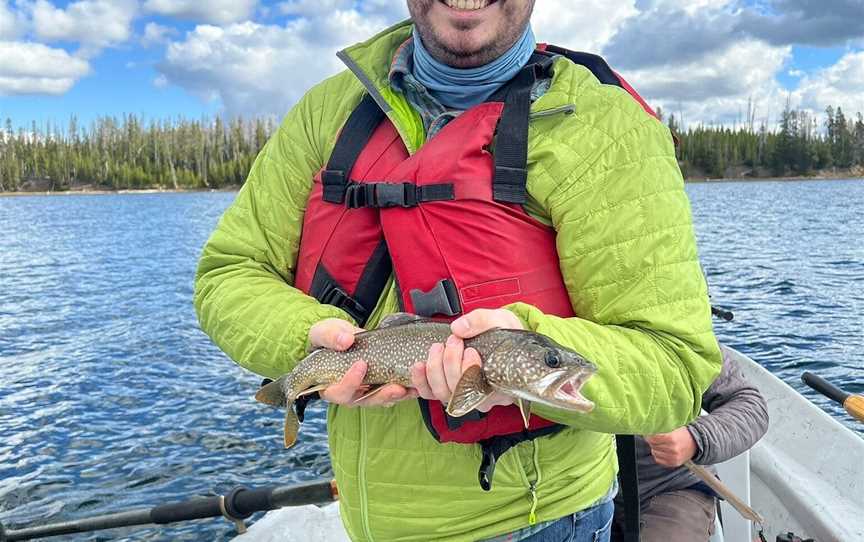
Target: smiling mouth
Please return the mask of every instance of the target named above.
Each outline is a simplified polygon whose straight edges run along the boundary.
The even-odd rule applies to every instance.
[[[453,9],[468,11],[473,11],[483,9],[497,2],[497,0],[438,0],[442,3]]]

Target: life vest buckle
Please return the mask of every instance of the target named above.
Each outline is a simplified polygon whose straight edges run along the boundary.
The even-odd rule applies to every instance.
[[[318,298],[322,304],[328,304],[344,310],[356,319],[362,315],[366,314],[365,308],[338,286],[331,284]]]
[[[438,281],[430,291],[426,292],[419,289],[412,289],[409,293],[414,309],[415,314],[426,317],[431,317],[437,315],[442,315],[450,317],[461,314],[462,308],[457,287],[453,281],[449,279],[443,279]]]

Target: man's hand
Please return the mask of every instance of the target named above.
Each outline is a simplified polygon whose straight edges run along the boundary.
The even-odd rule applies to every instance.
[[[655,461],[660,465],[672,468],[679,467],[689,460],[693,458],[697,451],[697,445],[687,427],[682,427],[669,433],[649,436],[644,437],[650,448]]]
[[[357,399],[369,392],[369,386],[362,384],[367,368],[367,363],[358,360],[346,373],[340,381],[329,386],[320,393],[321,397],[329,402],[349,406],[391,406],[397,401],[417,397],[417,392],[395,384],[390,384],[385,386],[373,396],[358,402]],[[354,342],[354,334],[364,331],[341,319],[330,318],[322,321],[311,327],[309,334],[310,343],[314,346],[340,351],[348,350]]]
[[[427,362],[416,364],[411,370],[412,381],[420,396],[429,400],[438,400],[447,405],[461,377],[465,370],[474,365],[480,366],[482,362],[478,352],[472,348],[464,348],[464,339],[472,338],[490,329],[496,328],[509,329],[523,329],[521,322],[513,313],[504,309],[489,310],[485,309],[478,309],[455,320],[451,325],[452,334],[447,340],[445,344],[437,343],[430,348]],[[513,404],[514,400],[510,397],[496,392],[480,405],[476,409],[486,413],[493,407]]]

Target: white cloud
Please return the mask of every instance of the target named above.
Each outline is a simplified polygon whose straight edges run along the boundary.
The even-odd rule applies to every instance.
[[[572,0],[537,0],[532,18],[532,26],[538,41],[546,42],[576,50],[598,53],[614,34],[623,21],[637,14],[634,0],[624,0],[611,2],[607,0],[580,0],[578,9],[573,9]]]
[[[257,5],[258,0],[147,0],[144,7],[147,11],[174,18],[221,25],[247,20],[252,16]]]
[[[42,44],[29,42],[0,42],[0,95],[38,94],[61,95],[68,91],[78,80],[90,73],[90,67],[87,61],[69,55],[65,50],[52,48]]]
[[[846,53],[838,62],[831,66],[804,78],[797,89],[793,93],[793,97],[799,107],[806,108],[821,113],[829,106],[842,107],[847,114],[858,112],[864,112],[864,51]]]
[[[53,4],[45,0],[37,0],[28,6],[32,17],[34,29],[37,36],[48,41],[69,41],[81,43],[87,54],[104,47],[124,42],[131,37],[131,22],[137,12],[137,2],[133,0],[83,0],[69,4],[65,9],[56,8]]]
[[[318,16],[300,17],[289,22],[284,26],[259,24],[248,22],[221,27],[202,25],[186,35],[184,40],[168,45],[165,60],[157,67],[169,83],[182,87],[207,101],[219,99],[229,114],[284,114],[312,85],[345,68],[334,53],[339,49],[372,36],[392,21],[379,16],[371,16],[353,9],[332,11]]]
[[[169,41],[169,36],[177,34],[177,30],[173,28],[160,25],[156,23],[150,22],[145,27],[144,35],[141,40],[142,45],[146,47],[166,43]]]
[[[0,0],[0,40],[7,39],[14,39],[19,37],[24,32],[25,22],[22,18],[19,13],[14,12],[9,8],[6,0]]]
[[[761,112],[756,111],[759,116],[769,115],[768,107],[776,107],[783,102],[783,92],[775,78],[791,55],[791,47],[776,47],[757,40],[743,40],[732,45],[724,51],[711,53],[710,59],[702,58],[683,64],[677,63],[672,58],[666,65],[626,71],[622,74],[652,106],[661,106],[666,111],[683,117],[687,124],[706,123],[730,124],[743,119],[748,100],[752,99]]]

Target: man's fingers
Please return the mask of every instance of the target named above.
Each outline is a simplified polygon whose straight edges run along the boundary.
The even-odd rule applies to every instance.
[[[435,396],[434,393],[428,383],[426,372],[426,363],[416,363],[411,369],[411,374],[412,382],[419,396],[427,400],[434,400]]]
[[[429,351],[429,357],[426,364],[426,375],[429,386],[431,388],[434,398],[443,402],[449,401],[450,390],[447,384],[443,363],[444,363],[444,354],[445,348],[443,344],[437,343],[432,345]]]
[[[482,366],[482,359],[479,353],[476,349],[468,347],[464,351],[462,363],[462,373],[472,366]]]
[[[462,374],[464,347],[463,341],[452,334],[447,340],[445,347],[443,358],[443,365],[446,384],[447,386],[448,400],[453,391],[461,378]]]
[[[350,369],[345,374],[340,381],[327,387],[321,394],[322,398],[330,402],[341,404],[347,404],[357,395],[359,390],[363,385],[363,381],[367,369],[367,365],[364,361],[359,361],[354,363]]]
[[[396,384],[389,384],[384,386],[374,395],[366,399],[354,403],[355,406],[366,407],[391,405],[396,402],[409,397],[409,392],[407,388]]]

